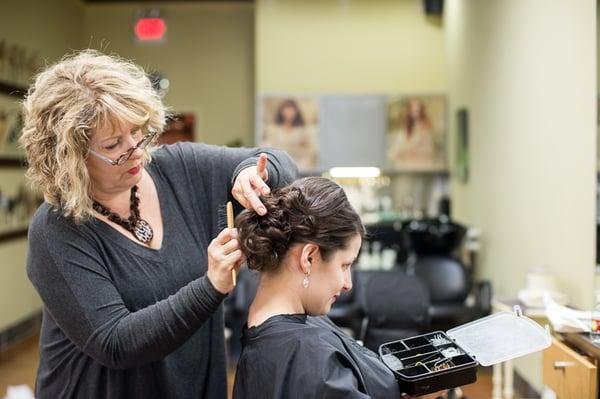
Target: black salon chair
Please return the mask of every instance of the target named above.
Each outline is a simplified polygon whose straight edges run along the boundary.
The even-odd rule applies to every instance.
[[[366,347],[377,352],[380,345],[384,343],[421,334],[428,325],[429,295],[425,286],[416,276],[410,276],[399,270],[393,271],[373,271],[357,273],[357,283],[360,287],[361,300],[365,312],[360,337]]]
[[[414,255],[407,267],[407,273],[418,277],[423,281],[430,293],[431,304],[429,313],[431,320],[430,329],[446,331],[449,329],[489,314],[491,307],[491,286],[489,282],[474,283],[473,265],[468,269],[459,261],[458,254],[467,230],[465,226],[451,220],[444,215],[436,219],[422,219],[410,221],[404,224],[403,231]]]
[[[434,331],[439,330],[444,331],[484,316],[490,313],[491,307],[491,285],[486,280],[475,285],[471,280],[470,274],[463,264],[458,260],[447,256],[431,255],[418,257],[408,269],[408,273],[417,276],[428,289],[431,301],[429,310],[430,322],[430,329]]]

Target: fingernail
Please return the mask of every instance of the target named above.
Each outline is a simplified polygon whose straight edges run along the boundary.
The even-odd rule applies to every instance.
[[[265,187],[262,191],[264,195],[266,195],[270,193],[270,189]]]
[[[260,208],[259,206],[259,213],[262,215],[266,214],[266,208],[261,206]]]
[[[233,238],[237,238],[238,236],[238,229],[236,228],[232,228],[231,234]]]

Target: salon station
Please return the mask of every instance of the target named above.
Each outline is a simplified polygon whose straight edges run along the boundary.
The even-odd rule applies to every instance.
[[[598,37],[596,0],[194,0],[166,1],[90,0],[19,0],[0,3],[0,399],[49,398],[36,388],[46,310],[52,314],[28,274],[32,220],[45,195],[27,182],[28,157],[20,139],[26,123],[22,105],[38,73],[74,51],[92,49],[129,60],[143,68],[156,95],[169,110],[163,132],[156,132],[158,146],[193,142],[238,149],[246,147],[273,148],[285,151],[298,168],[268,169],[302,178],[320,176],[339,184],[366,229],[348,273],[349,279],[326,314],[351,343],[367,349],[379,366],[396,379],[402,394],[429,399],[594,399],[599,397],[600,327],[600,219]],[[234,397],[235,374],[243,352],[244,332],[261,274],[243,265],[234,275],[234,286],[215,312],[223,336],[228,398]],[[127,159],[156,137],[148,135],[131,147]],[[316,284],[307,271],[303,288]],[[263,397],[275,397],[266,386]],[[119,164],[99,151],[108,163]],[[178,397],[171,392],[156,397]]]

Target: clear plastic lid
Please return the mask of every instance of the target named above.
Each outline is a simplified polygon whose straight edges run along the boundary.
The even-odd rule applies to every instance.
[[[551,338],[549,332],[532,320],[522,315],[519,308],[514,313],[508,312],[496,313],[447,331],[447,335],[478,361],[482,366],[489,366],[545,349],[551,345]]]

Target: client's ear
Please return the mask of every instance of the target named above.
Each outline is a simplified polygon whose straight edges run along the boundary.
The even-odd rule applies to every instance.
[[[300,254],[300,267],[303,274],[310,274],[312,267],[317,259],[319,259],[319,247],[315,244],[311,243],[303,244]]]

